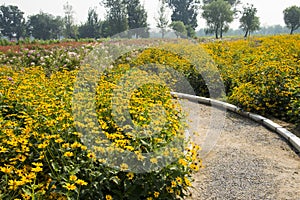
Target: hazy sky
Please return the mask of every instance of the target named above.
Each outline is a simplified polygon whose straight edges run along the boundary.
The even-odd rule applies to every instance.
[[[63,16],[63,5],[68,1],[73,7],[75,14],[76,23],[79,24],[87,20],[87,14],[90,7],[96,7],[99,15],[104,20],[105,13],[105,9],[99,4],[100,0],[53,0],[49,1],[39,0],[0,0],[0,4],[11,5],[17,5],[19,9],[25,12],[25,16],[36,14],[41,11],[55,15]],[[268,26],[277,24],[284,25],[283,16],[283,10],[287,7],[294,5],[300,6],[300,0],[241,0],[243,4],[249,3],[254,5],[258,10],[258,15],[260,18],[262,25]],[[158,0],[140,0],[145,6],[147,10],[148,14],[148,21],[151,27],[155,27],[155,22],[154,18],[157,17],[158,4]],[[200,28],[205,27],[205,20],[200,18],[200,13],[198,19],[198,24]],[[238,28],[239,24],[237,20],[231,24],[231,28]]]

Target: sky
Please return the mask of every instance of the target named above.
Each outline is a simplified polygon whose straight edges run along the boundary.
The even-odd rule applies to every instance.
[[[97,12],[102,20],[105,16],[105,11],[104,7],[99,4],[100,0],[53,0],[49,1],[41,0],[0,0],[0,5],[16,5],[21,10],[25,13],[25,17],[32,15],[37,14],[41,11],[55,15],[64,16],[63,6],[68,2],[73,6],[75,21],[76,24],[84,23],[86,21],[89,8],[96,8]],[[283,10],[288,7],[294,5],[300,6],[300,0],[241,0],[242,5],[249,3],[254,5],[258,11],[257,15],[260,17],[260,21],[262,26],[270,26],[279,24],[284,26],[283,14]],[[150,27],[155,27],[156,23],[155,18],[158,17],[157,11],[159,7],[158,0],[141,0],[141,2],[145,7],[147,11],[148,15],[148,22],[150,25]],[[204,19],[201,18],[201,9],[198,16],[198,28],[205,28],[206,24]],[[230,26],[231,28],[236,29],[240,26],[238,20],[235,20]],[[172,11],[168,11],[170,16]]]

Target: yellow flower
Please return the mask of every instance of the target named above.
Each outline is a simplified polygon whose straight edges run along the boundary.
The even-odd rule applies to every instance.
[[[76,181],[76,184],[84,186],[86,186],[88,183],[83,180],[79,179]]]
[[[16,190],[18,187],[18,181],[14,180],[9,180],[8,185],[9,185],[9,189],[12,190]]]
[[[128,175],[127,176],[129,180],[132,180],[134,176],[135,175],[131,172],[126,174]]]
[[[31,164],[37,167],[40,167],[44,165],[41,163],[36,163],[34,162]]]
[[[176,181],[171,181],[171,187],[173,188],[177,186],[177,185]]]
[[[177,177],[176,180],[179,185],[183,184],[182,183],[182,178],[181,177]]]
[[[66,183],[63,187],[67,189],[68,190],[75,190],[76,188],[75,184]]]
[[[0,167],[0,171],[7,174],[11,173],[13,169],[13,167]]]
[[[190,181],[187,177],[184,177],[185,184],[188,186],[191,186],[192,185]]]
[[[146,158],[140,153],[137,154],[137,159],[140,161],[144,160]]]
[[[158,192],[154,192],[154,197],[157,198],[159,197],[160,193]]]
[[[112,200],[113,199],[111,195],[107,195],[105,196],[106,200]]]
[[[173,193],[174,191],[172,188],[167,186],[166,189],[168,193]]]
[[[186,163],[188,162],[183,159],[179,159],[178,163],[182,165],[183,166],[187,166],[188,163]]]
[[[82,148],[80,149],[84,151],[87,150],[87,147],[83,145],[82,144],[80,148]]]
[[[41,149],[46,148],[49,144],[48,140],[47,142],[46,140],[44,143],[38,145],[38,148]]]
[[[58,139],[56,139],[55,142],[58,143],[62,143],[64,140],[60,138]]]
[[[68,152],[70,151],[64,153],[65,158],[66,157],[70,157],[74,156],[73,152]]]
[[[124,171],[128,170],[128,165],[126,163],[122,163],[120,166],[120,170],[123,171]]]
[[[73,175],[72,174],[69,178],[70,181],[76,181],[77,180],[77,176]]]
[[[26,194],[22,194],[21,196],[22,196],[24,200],[30,200],[31,198],[31,196]]]
[[[158,162],[157,158],[151,158],[150,161],[151,163],[155,164],[159,163]]]
[[[7,148],[0,146],[0,153],[5,153],[7,150]]]
[[[95,153],[91,153],[91,152],[87,154],[87,157],[91,159],[96,159],[96,157]]]
[[[28,174],[26,174],[23,176],[22,176],[21,180],[28,183],[32,182],[33,181],[31,180],[36,178],[36,174],[32,172]]]
[[[40,167],[34,167],[36,168],[32,168],[31,171],[36,173],[39,172],[43,171],[44,170]]]
[[[64,143],[63,145],[62,143],[62,148],[69,148],[70,144],[68,143]]]

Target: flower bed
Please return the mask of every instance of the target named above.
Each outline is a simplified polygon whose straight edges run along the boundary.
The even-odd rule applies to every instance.
[[[78,70],[74,67],[62,67],[57,70],[45,70],[45,66],[41,67],[25,67],[1,66],[0,71],[0,104],[1,108],[0,119],[0,174],[1,178],[0,187],[0,196],[4,199],[174,199],[184,197],[191,186],[192,174],[201,168],[201,160],[196,156],[200,146],[190,143],[185,137],[185,131],[186,127],[183,114],[178,104],[172,100],[169,87],[159,80],[157,75],[148,76],[149,81],[157,79],[156,84],[147,83],[124,95],[128,98],[128,107],[112,103],[124,99],[113,94],[122,94],[122,86],[119,82],[126,71],[131,70],[128,79],[144,75],[145,71],[132,68],[132,63],[118,63],[109,71],[105,71],[97,82],[95,104],[96,112],[87,112],[81,109],[83,104],[72,104],[73,98],[81,98],[82,93],[74,93],[74,86],[78,78]],[[139,128],[133,129],[127,121],[132,120],[132,125]],[[123,111],[129,108],[128,115],[123,116]],[[133,162],[137,167],[132,170]],[[122,106],[114,108],[114,104]],[[78,85],[86,83],[79,81]],[[163,114],[159,115],[163,109]]]
[[[300,35],[292,36],[276,36],[259,38],[255,38],[248,40],[243,40],[227,42],[221,42],[209,43],[204,45],[217,64],[225,84],[227,96],[230,102],[247,110],[265,115],[271,115],[289,121],[299,123],[300,105],[299,107],[300,97],[299,98],[300,90]]]

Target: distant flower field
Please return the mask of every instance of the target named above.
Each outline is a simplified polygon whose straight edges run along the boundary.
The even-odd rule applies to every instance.
[[[197,95],[209,96],[208,88],[202,76],[210,67],[211,63],[204,60],[199,70],[187,60],[170,52],[151,48],[142,51],[136,59],[133,54],[120,57],[109,70],[104,70],[97,83],[95,90],[95,98],[88,99],[88,103],[74,106],[73,98],[86,99],[89,93],[80,92],[75,86],[81,85],[88,91],[91,87],[85,80],[92,79],[97,72],[92,71],[78,83],[78,75],[82,67],[82,61],[95,47],[95,43],[69,46],[43,48],[38,45],[34,48],[0,52],[0,195],[0,199],[169,199],[184,198],[192,184],[192,175],[203,166],[198,154],[200,147],[185,138],[185,130],[188,128],[184,119],[185,115],[179,104],[173,101],[170,88],[158,79],[163,76],[177,91],[182,89],[162,66],[171,66],[188,80]],[[234,41],[223,41],[201,44],[193,48],[173,45],[167,48],[183,51],[187,54],[203,56],[203,49],[213,58],[225,85],[227,100],[247,110],[284,119],[296,123],[300,123],[300,35],[293,36],[276,36]],[[132,81],[137,77],[146,77],[140,82],[144,85],[130,92],[124,91],[120,83],[129,84],[121,78],[128,71],[127,77]],[[131,163],[121,162],[118,155],[127,155],[138,166],[154,168],[151,172],[137,173],[130,171]],[[156,63],[158,74],[149,76],[140,68],[133,68],[151,63]],[[101,139],[95,139],[92,146],[83,142],[88,133]],[[161,168],[162,157],[173,158]],[[144,157],[149,151],[161,156]],[[86,108],[95,106],[95,113],[86,111]],[[129,97],[130,101],[122,102],[124,96]],[[116,108],[112,102],[120,102]],[[157,115],[161,110],[165,110],[162,115]],[[215,74],[209,74],[212,81]],[[150,84],[152,80],[158,84]],[[121,114],[128,111],[127,116]],[[132,124],[128,124],[128,120],[132,120]],[[133,129],[133,125],[140,129]],[[98,125],[102,131],[97,130]],[[119,95],[113,95],[117,91]]]

